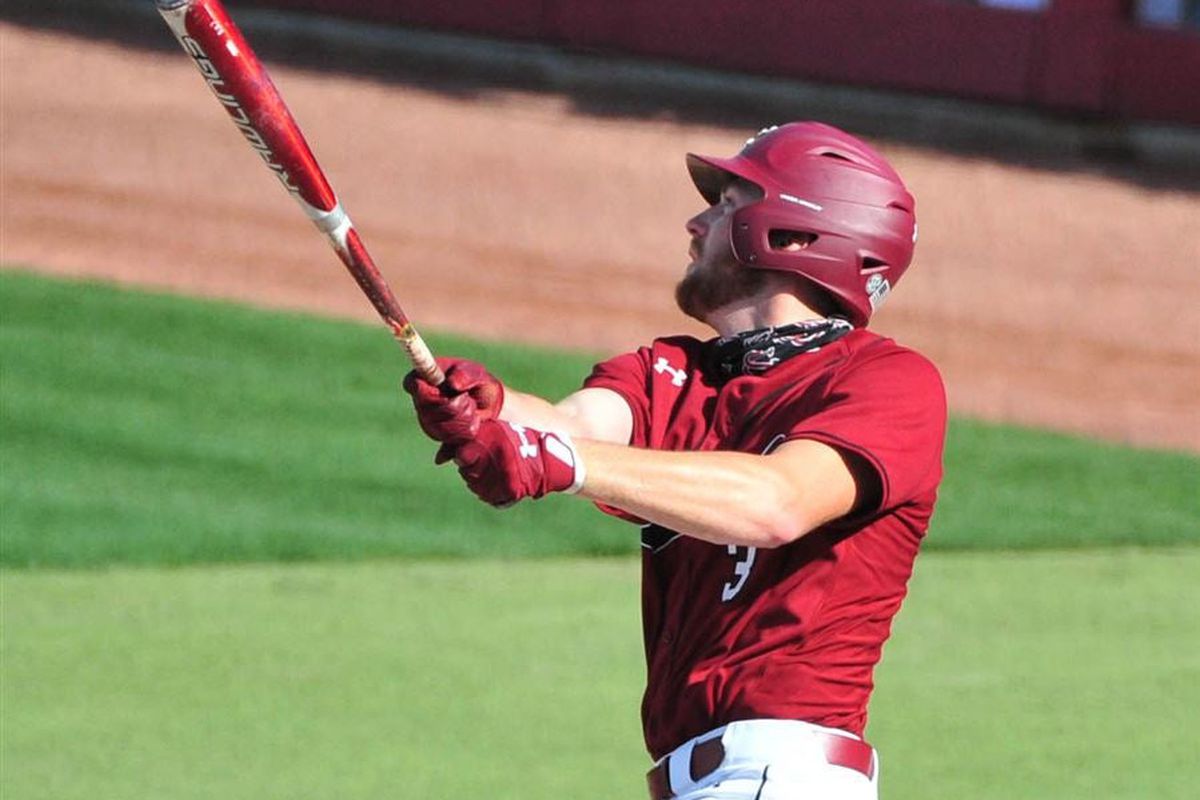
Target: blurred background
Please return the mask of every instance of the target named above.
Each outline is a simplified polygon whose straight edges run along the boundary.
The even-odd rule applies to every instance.
[[[1200,704],[1200,154],[1200,4],[1192,0],[926,0],[590,1],[229,0],[228,9],[263,59],[376,260],[437,352],[480,357],[511,385],[557,397],[575,389],[593,361],[669,333],[705,334],[673,307],[671,290],[687,262],[684,223],[702,202],[686,176],[684,152],[730,155],[758,128],[794,119],[822,119],[867,138],[889,156],[917,198],[921,237],[913,267],[872,326],[929,355],[944,372],[953,415],[940,508],[881,668],[868,736],[883,754],[883,797],[1191,798],[1200,740],[1189,710]],[[642,678],[635,532],[566,497],[499,512],[478,505],[432,459],[397,388],[405,367],[353,283],[227,120],[148,0],[13,0],[0,11],[0,532],[3,732],[0,792],[5,798],[454,796],[478,790],[497,797],[639,796],[646,766],[636,711]]]

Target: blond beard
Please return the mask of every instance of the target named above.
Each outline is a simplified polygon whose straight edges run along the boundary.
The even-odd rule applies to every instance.
[[[682,312],[696,320],[707,323],[708,315],[720,308],[761,291],[766,284],[768,273],[764,271],[745,267],[731,260],[706,267],[700,267],[685,275],[675,287],[675,301]]]

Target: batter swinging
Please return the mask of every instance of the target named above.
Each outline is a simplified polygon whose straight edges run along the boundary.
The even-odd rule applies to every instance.
[[[871,147],[834,127],[807,121],[763,130],[730,159],[688,155],[690,176],[709,206],[687,223],[692,261],[675,292],[681,310],[713,327],[717,338],[668,337],[597,365],[579,390],[557,404],[508,389],[476,362],[441,359],[447,382],[440,390],[411,373],[405,380],[424,431],[441,444],[437,461],[454,460],[470,490],[500,507],[557,491],[575,493],[642,527],[644,636],[648,679],[642,709],[646,743],[655,763],[648,776],[651,798],[852,799],[877,797],[879,757],[863,736],[873,675],[932,514],[941,470],[946,409],[938,371],[922,356],[866,329],[871,314],[909,267],[916,235],[913,199],[892,167]]]

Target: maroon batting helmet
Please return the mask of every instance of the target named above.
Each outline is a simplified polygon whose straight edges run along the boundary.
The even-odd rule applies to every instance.
[[[910,264],[916,239],[915,202],[895,170],[870,146],[837,128],[817,122],[798,122],[761,130],[732,159],[687,154],[687,166],[697,189],[710,204],[718,201],[725,185],[736,176],[760,187],[764,196],[734,213],[731,236],[734,255],[743,266],[797,273],[828,292],[853,324],[863,327]],[[775,232],[799,232],[808,243],[803,249],[789,250],[772,245]]]

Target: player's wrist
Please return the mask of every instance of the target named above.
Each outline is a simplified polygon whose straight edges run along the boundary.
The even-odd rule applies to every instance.
[[[547,471],[549,491],[556,491],[568,494],[578,494],[582,489],[586,480],[587,471],[579,449],[570,436],[564,432],[549,431],[539,434],[544,450],[562,467],[554,470],[554,462],[549,462]]]
[[[496,420],[485,420],[480,423],[476,435],[454,450],[453,456],[468,487],[485,502],[498,507],[506,507],[522,499],[537,499],[553,492],[578,493],[586,479],[586,470],[577,448],[568,434],[552,431],[544,431],[514,423]]]

